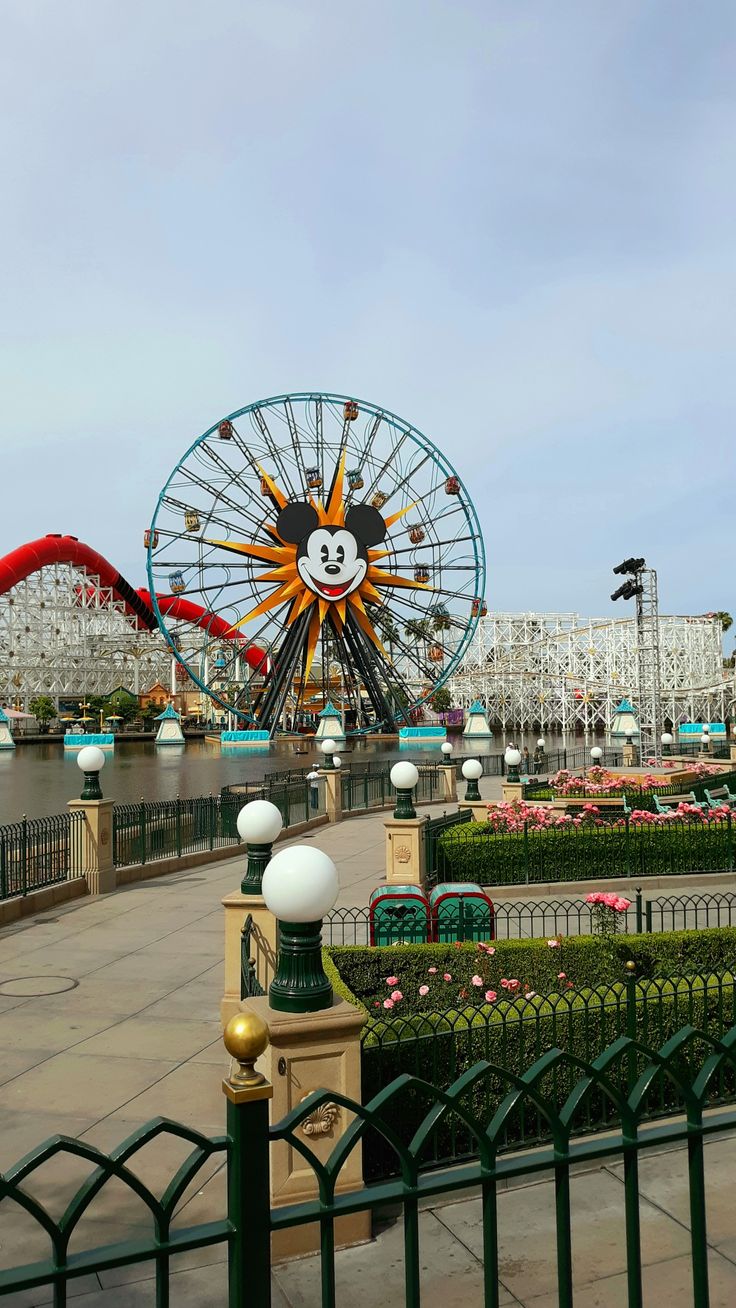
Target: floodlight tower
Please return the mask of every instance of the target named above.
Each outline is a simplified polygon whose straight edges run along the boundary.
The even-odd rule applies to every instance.
[[[642,762],[648,757],[661,757],[661,731],[659,625],[657,575],[656,570],[646,567],[645,559],[633,557],[625,560],[613,569],[614,574],[627,576],[627,580],[611,595],[611,600],[635,598],[637,642],[636,658],[640,756]]]

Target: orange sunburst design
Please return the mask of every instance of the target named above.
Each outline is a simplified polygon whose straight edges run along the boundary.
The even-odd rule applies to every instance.
[[[274,523],[266,523],[265,528],[273,541],[273,545],[216,540],[205,542],[272,566],[257,577],[258,582],[274,585],[274,590],[229,629],[231,634],[253,620],[288,604],[287,626],[291,626],[300,615],[311,609],[306,648],[304,679],[309,675],[321,628],[328,614],[340,633],[350,612],[359,627],[384,656],[388,656],[366,610],[366,603],[382,604],[381,588],[402,588],[432,591],[431,585],[397,575],[377,566],[378,561],[387,557],[390,551],[378,548],[366,549],[368,564],[366,574],[359,586],[347,595],[334,600],[326,600],[310,589],[296,570],[298,545],[282,540]],[[345,527],[344,488],[346,453],[343,449],[326,503],[309,495],[308,502],[318,515],[318,526]],[[273,480],[259,466],[258,471],[279,511],[287,505],[288,499]],[[415,506],[411,503],[384,519],[388,530]]]

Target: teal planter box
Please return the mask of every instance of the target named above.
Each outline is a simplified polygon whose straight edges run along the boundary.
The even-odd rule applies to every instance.
[[[387,945],[401,943],[428,943],[430,939],[430,904],[420,886],[410,884],[380,887],[372,891],[369,902],[370,945]]]
[[[436,942],[473,941],[486,941],[495,937],[495,915],[493,903],[481,887],[473,883],[458,883],[440,883],[430,893],[432,940]]]

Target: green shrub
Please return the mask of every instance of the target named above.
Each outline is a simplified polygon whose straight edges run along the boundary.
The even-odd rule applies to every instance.
[[[575,990],[622,982],[627,961],[634,961],[639,979],[664,978],[671,975],[706,974],[727,970],[736,964],[736,926],[696,931],[679,931],[634,935],[561,937],[559,946],[551,949],[546,940],[500,940],[493,943],[494,954],[490,957],[477,944],[411,944],[380,947],[334,947],[325,951],[336,991],[344,998],[364,1006],[373,1018],[375,1002],[381,1003],[395,987],[386,987],[386,977],[396,976],[404,998],[391,1015],[391,1020],[418,1012],[440,1011],[464,1001],[459,991],[466,990],[469,998],[481,993],[471,980],[475,973],[483,977],[484,989],[492,988],[502,998],[501,978],[518,979],[524,988],[542,995],[560,991],[559,973],[565,971],[564,982],[571,981]],[[424,999],[417,994],[421,985],[430,985],[430,992]],[[452,976],[452,984],[441,980],[446,972]],[[430,966],[438,971],[430,977]],[[381,1020],[387,1016],[381,1008]]]
[[[623,876],[641,877],[697,871],[728,870],[733,867],[733,845],[730,823],[670,823],[666,825],[612,825],[553,828],[526,832],[496,833],[485,823],[470,823],[445,830],[438,840],[438,872],[440,880],[469,881],[492,886],[542,882],[571,881]]]
[[[626,987],[619,985],[503,1005],[490,1010],[462,1010],[390,1023],[373,1024],[362,1050],[363,1096],[364,1103],[403,1072],[445,1089],[482,1059],[493,1065],[460,1102],[487,1126],[511,1087],[510,1075],[522,1076],[532,1064],[554,1047],[590,1063],[619,1036],[627,1033]],[[657,1048],[688,1023],[718,1037],[736,1020],[733,975],[646,982],[637,985],[636,1034],[643,1044]],[[426,1143],[424,1165],[475,1155],[477,1151],[471,1132],[452,1114],[439,1121]],[[520,1099],[498,1142],[507,1149],[548,1141],[551,1132],[545,1112],[528,1098]],[[407,1145],[432,1105],[432,1096],[413,1086],[404,1089],[391,1109],[391,1125]],[[595,1086],[582,1103],[576,1118],[581,1133],[611,1128],[619,1122],[618,1109],[608,1096]],[[580,1076],[580,1068],[566,1061],[541,1076],[536,1088],[554,1110],[560,1109]],[[672,1079],[660,1072],[649,1090],[644,1115],[655,1117],[683,1110],[683,1100]],[[394,1150],[374,1131],[365,1142],[364,1164],[368,1181],[397,1172]],[[624,1053],[607,1075],[615,1088],[624,1093],[630,1073],[640,1074],[647,1060],[638,1054],[634,1070]],[[701,1038],[694,1038],[676,1064],[689,1078],[701,1064],[709,1048]],[[711,1102],[725,1102],[736,1095],[736,1076],[729,1066],[713,1080]]]

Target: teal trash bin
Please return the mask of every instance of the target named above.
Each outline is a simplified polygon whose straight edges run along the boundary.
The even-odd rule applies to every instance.
[[[421,887],[409,884],[378,887],[371,893],[369,904],[370,945],[387,945],[399,943],[427,943],[430,939],[430,928],[431,924],[430,905]]]
[[[475,941],[485,941],[495,938],[495,913],[492,901],[480,886],[472,883],[441,883],[430,892],[430,905],[432,924],[432,940],[436,942]]]

